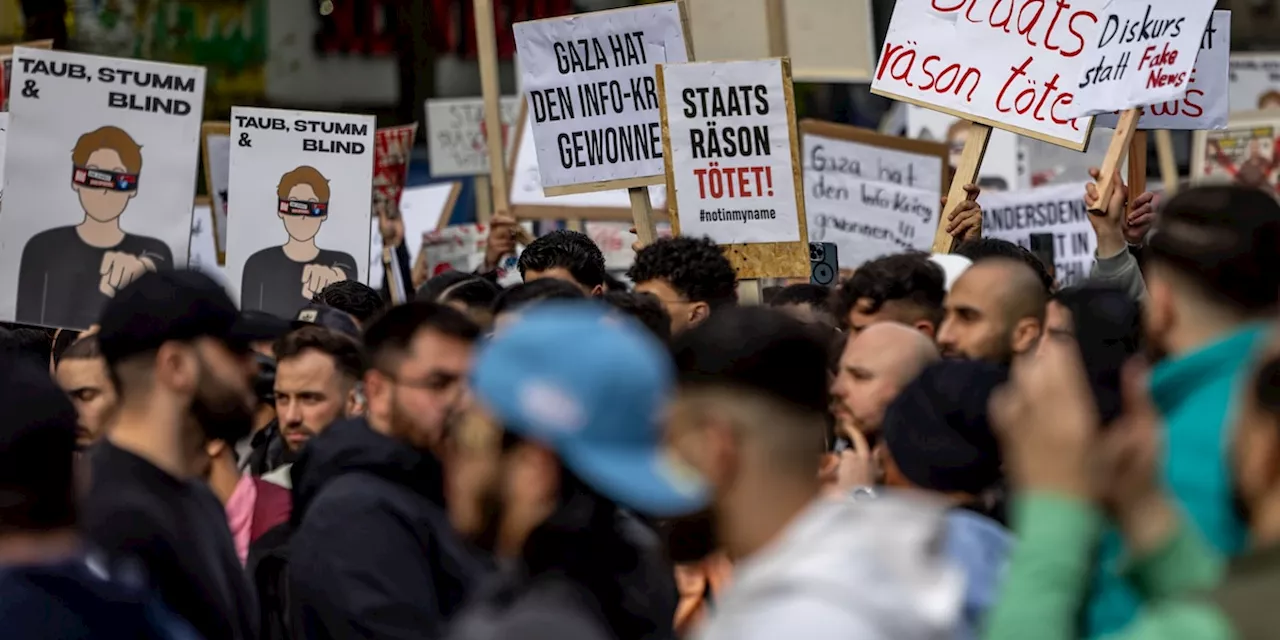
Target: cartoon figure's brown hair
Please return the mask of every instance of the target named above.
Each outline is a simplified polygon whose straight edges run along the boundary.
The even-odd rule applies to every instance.
[[[127,172],[133,174],[140,173],[142,166],[141,146],[137,144],[127,132],[115,126],[105,126],[82,135],[77,141],[72,151],[73,164],[78,167],[83,167],[87,165],[91,154],[102,149],[107,149],[117,152]]]
[[[278,185],[277,191],[279,199],[288,199],[290,191],[298,185],[305,184],[312,188],[320,203],[328,203],[330,198],[330,191],[327,179],[316,169],[310,166],[300,166],[295,169],[283,175]]]
[[[1280,91],[1271,90],[1259,95],[1257,109],[1263,109],[1268,102],[1280,103]]]

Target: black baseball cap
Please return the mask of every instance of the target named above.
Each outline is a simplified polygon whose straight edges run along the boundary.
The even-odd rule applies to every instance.
[[[241,314],[223,288],[209,276],[199,271],[182,269],[146,273],[117,293],[103,308],[98,338],[102,354],[109,365],[113,365],[129,357],[158,349],[164,342],[192,340],[201,337],[216,338],[234,351],[247,352],[253,342],[274,340],[288,331],[288,323],[272,317],[259,314]]]
[[[360,327],[353,316],[341,310],[323,304],[312,304],[299,311],[298,315],[292,324],[292,329],[298,329],[310,325],[317,325],[349,336],[360,342],[361,336]]]

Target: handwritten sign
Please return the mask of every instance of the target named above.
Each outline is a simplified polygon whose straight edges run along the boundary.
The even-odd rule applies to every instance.
[[[809,243],[831,242],[837,245],[842,266],[855,267],[881,256],[909,250],[929,250],[938,224],[947,165],[948,151],[946,145],[880,135],[867,130],[815,121],[801,122],[806,211]]]
[[[399,208],[404,224],[405,246],[409,253],[409,264],[414,264],[421,249],[420,237],[446,226],[452,213],[462,186],[457,181],[406,188],[401,192]],[[376,218],[370,221],[370,286],[380,290],[384,280],[384,266],[382,260],[383,241]]]
[[[1068,116],[1086,116],[1179,100],[1188,93],[1193,68],[1216,0],[1111,0],[1100,14],[1100,27],[1090,32],[1081,59],[1083,64],[1078,75],[1074,77],[1075,100],[1063,109]]]
[[[524,126],[516,134],[513,167],[511,174],[511,188],[510,201],[514,215],[523,219],[562,219],[571,218],[593,220],[632,220],[629,195],[625,190],[614,189],[550,197],[544,194],[535,148],[528,136],[530,124],[527,118]],[[666,208],[666,185],[648,186],[651,202],[655,212]]]
[[[1221,129],[1227,126],[1230,113],[1229,91],[1231,11],[1214,11],[1201,39],[1200,49],[1190,76],[1186,95],[1178,99],[1146,106],[1138,124],[1139,129],[1197,130]],[[1095,124],[1101,127],[1116,128],[1118,119],[1115,114],[1101,114],[1095,120]]]
[[[446,177],[484,175],[490,174],[486,143],[483,100],[479,98],[461,98],[457,99],[432,99],[425,102],[425,110],[427,121],[426,135],[430,162],[430,172],[433,177]],[[509,147],[513,128],[518,121],[521,108],[520,97],[507,97],[500,100],[501,119],[503,126],[502,134]]]
[[[793,141],[786,97],[786,81],[781,60],[773,60],[662,65],[665,135],[669,143],[668,173],[669,197],[677,203],[681,235],[706,236],[721,245],[788,242],[801,240],[797,199],[798,186],[792,156]]]
[[[1037,0],[1002,0],[990,8],[977,0],[897,0],[872,85],[872,93],[939,110],[961,118],[1082,151],[1087,144],[1092,120],[1066,113],[1075,99],[1073,82],[1083,67],[1082,53],[1107,0],[1080,0],[1054,3]]]
[[[1233,111],[1243,111],[1280,109],[1280,53],[1260,53],[1232,53],[1230,59],[1230,104]]]
[[[1045,187],[1023,191],[983,194],[983,237],[1007,240],[1030,250],[1031,234],[1051,233],[1055,238],[1056,276],[1062,286],[1071,286],[1088,278],[1096,250],[1096,238],[1088,220],[1087,208],[1083,199],[1086,183],[1080,182]]]
[[[600,249],[605,258],[605,265],[607,270],[615,273],[624,272],[631,267],[635,259],[635,251],[631,248],[637,236],[630,231],[633,223],[627,222],[597,221],[586,221],[583,226],[583,230]],[[672,236],[670,225],[666,223],[657,223],[655,238],[668,238]]]
[[[377,129],[375,135],[375,143],[372,211],[375,218],[382,216],[394,216],[399,204],[402,192],[407,179],[411,152],[417,129],[417,122],[409,125],[404,125]]]
[[[533,120],[533,136],[544,189],[549,196],[600,189],[602,183],[618,189],[662,183],[663,158],[658,92],[654,75],[655,64],[687,61],[686,43],[679,10],[675,2],[514,24],[514,30],[525,93]]]

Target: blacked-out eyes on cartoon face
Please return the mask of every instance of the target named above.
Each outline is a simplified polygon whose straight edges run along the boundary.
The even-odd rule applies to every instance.
[[[72,183],[91,188],[99,188],[125,192],[132,192],[138,189],[139,174],[117,171],[111,171],[90,167],[73,167]]]
[[[288,199],[280,199],[278,212],[282,214],[312,217],[321,217],[327,215],[327,203],[316,202]]]

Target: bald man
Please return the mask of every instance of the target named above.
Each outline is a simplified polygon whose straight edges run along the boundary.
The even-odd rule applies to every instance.
[[[988,258],[977,262],[960,276],[948,294],[944,304],[944,319],[939,331],[937,341],[943,355],[990,362],[994,364],[1009,365],[1013,359],[1034,349],[1042,333],[1045,321],[1045,310],[1050,293],[1033,269],[1021,261],[1004,258]]]
[[[930,339],[918,330],[904,324],[884,322],[870,325],[849,340],[842,355],[838,372],[832,386],[833,410],[840,425],[850,425],[873,441],[881,426],[885,410],[907,384],[915,378],[926,366],[940,359],[938,350]]]

